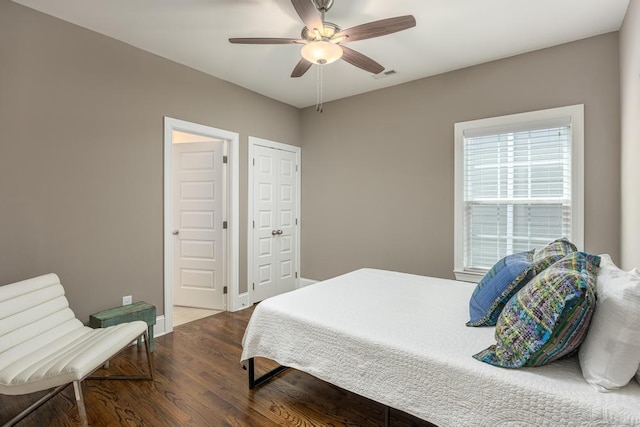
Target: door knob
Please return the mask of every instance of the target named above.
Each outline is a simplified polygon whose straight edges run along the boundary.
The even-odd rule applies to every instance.
[[[272,230],[272,236],[274,236],[278,235],[278,231],[276,230]]]
[[[278,235],[282,235],[283,234],[283,230],[278,230],[277,233]]]
[[[171,233],[174,235],[178,235],[179,234],[179,230],[175,230]]]

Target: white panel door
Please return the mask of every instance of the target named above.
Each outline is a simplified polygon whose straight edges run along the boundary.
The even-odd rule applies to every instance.
[[[223,310],[225,305],[223,289],[225,283],[223,231],[224,209],[224,195],[223,141],[183,143],[173,145],[174,233],[173,304],[175,305]]]
[[[276,266],[277,294],[294,290],[296,282],[295,269],[296,264],[294,246],[296,229],[295,222],[297,217],[296,210],[296,154],[291,152],[278,150],[273,151],[278,151],[276,171],[277,175],[276,196],[277,234],[275,247],[277,252]]]
[[[253,182],[253,214],[255,223],[253,235],[253,266],[253,299],[254,303],[275,295],[293,290],[296,282],[295,269],[296,264],[295,255],[297,203],[296,153],[256,145],[254,149]]]

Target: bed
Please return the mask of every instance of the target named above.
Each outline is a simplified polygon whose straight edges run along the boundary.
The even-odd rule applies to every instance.
[[[374,269],[362,269],[263,301],[257,306],[247,327],[243,341],[242,362],[250,362],[250,374],[253,378],[253,357],[271,358],[283,367],[291,367],[395,409],[403,411],[440,426],[490,426],[509,425],[564,426],[640,426],[640,386],[634,381],[619,391],[601,394],[584,381],[576,356],[536,368],[508,369],[495,367],[473,359],[472,355],[494,343],[494,327],[474,328],[465,326],[468,316],[468,302],[475,284]]]

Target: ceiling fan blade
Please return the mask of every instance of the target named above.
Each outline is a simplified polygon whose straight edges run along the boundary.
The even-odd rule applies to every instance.
[[[415,18],[411,15],[405,15],[407,16],[402,16],[375,21],[353,27],[342,31],[336,34],[334,38],[345,36],[348,38],[343,43],[372,38],[381,36],[393,33],[414,27],[416,24]]]
[[[291,76],[291,77],[295,78],[300,77],[305,74],[308,70],[313,64],[305,59],[303,57],[296,65],[293,70]]]
[[[320,14],[311,0],[291,0],[292,4],[300,18],[311,33],[316,29],[322,30],[323,26],[322,20]]]
[[[372,59],[356,51],[345,46],[341,45],[341,47],[343,50],[343,54],[342,59],[351,64],[366,71],[377,74],[383,71],[384,67]]]
[[[242,44],[303,44],[307,42],[301,39],[285,38],[229,38],[229,43]]]

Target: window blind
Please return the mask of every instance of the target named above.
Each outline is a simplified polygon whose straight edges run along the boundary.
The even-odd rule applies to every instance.
[[[571,188],[571,118],[550,121],[520,124],[486,129],[476,129],[464,133],[464,257],[466,270],[487,270],[497,261],[508,254],[542,247],[550,241],[563,236],[571,236],[572,201]]]

